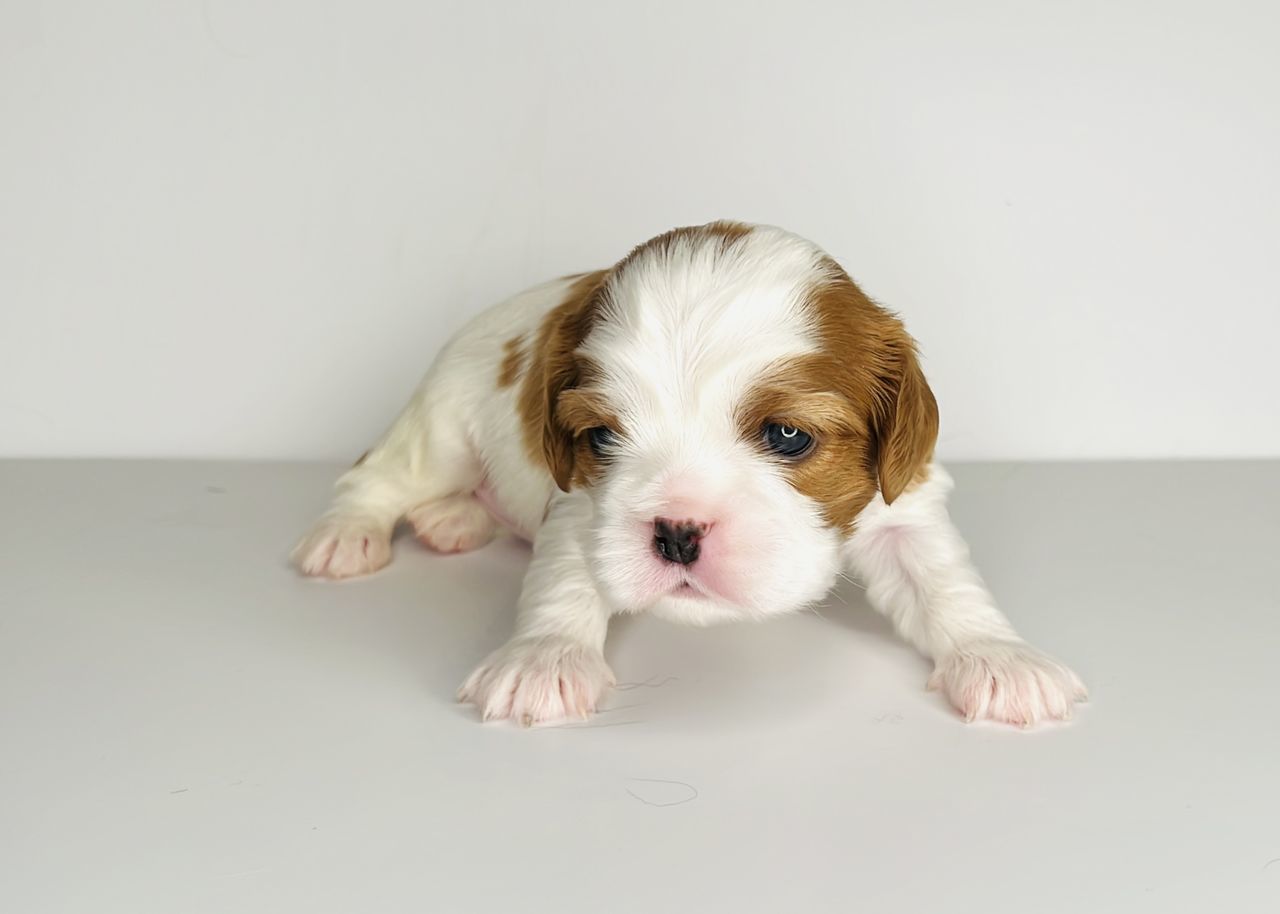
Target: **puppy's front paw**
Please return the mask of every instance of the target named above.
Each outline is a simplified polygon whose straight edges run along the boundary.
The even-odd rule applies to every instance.
[[[968,721],[985,718],[1029,728],[1043,719],[1070,720],[1074,703],[1087,700],[1087,691],[1075,673],[1054,659],[1021,641],[989,640],[964,645],[938,660],[928,686],[940,690]]]
[[[370,574],[388,564],[391,558],[390,533],[373,522],[341,517],[328,517],[321,519],[297,545],[291,554],[291,559],[297,568],[306,575],[338,579]]]
[[[476,705],[485,721],[509,718],[525,726],[557,721],[572,717],[586,718],[596,707],[606,690],[616,682],[600,651],[569,638],[551,638],[516,638],[492,654],[475,670],[458,691],[458,701]]]

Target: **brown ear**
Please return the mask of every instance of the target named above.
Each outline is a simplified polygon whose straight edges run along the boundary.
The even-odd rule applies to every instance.
[[[892,503],[913,481],[922,476],[933,456],[939,424],[936,400],[920,368],[913,346],[909,342],[900,359],[901,366],[894,395],[886,412],[877,425],[877,468],[881,493],[886,503]]]
[[[569,491],[574,468],[574,438],[572,432],[561,425],[557,419],[556,408],[560,394],[574,386],[577,381],[577,370],[572,359],[570,350],[564,357],[549,360],[544,386],[544,418],[542,430],[542,449],[548,468],[558,487],[563,491]]]
[[[523,383],[519,405],[524,427],[526,448],[535,460],[541,455],[557,485],[563,491],[569,490],[574,473],[574,436],[572,431],[558,420],[557,409],[561,394],[577,386],[580,381],[581,366],[574,353],[589,331],[599,308],[601,291],[606,270],[582,275],[572,283],[563,302],[547,314],[539,331],[530,366]]]

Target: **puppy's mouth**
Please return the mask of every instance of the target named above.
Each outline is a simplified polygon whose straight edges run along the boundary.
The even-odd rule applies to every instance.
[[[685,578],[669,592],[669,596],[674,596],[692,599],[710,599],[711,596],[706,589],[689,578]]]

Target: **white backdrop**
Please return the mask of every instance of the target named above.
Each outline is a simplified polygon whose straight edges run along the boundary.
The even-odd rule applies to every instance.
[[[8,455],[159,455],[354,458],[391,418],[446,335],[485,304],[550,275],[605,265],[660,229],[722,217],[782,224],[825,245],[873,295],[901,312],[920,341],[943,412],[942,456],[1055,458],[1280,454],[1280,360],[1275,356],[1280,313],[1280,13],[1275,2],[782,2],[422,2],[418,0],[249,0],[0,2],[0,453]]]

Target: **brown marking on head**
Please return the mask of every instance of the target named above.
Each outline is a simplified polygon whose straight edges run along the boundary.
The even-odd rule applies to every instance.
[[[718,241],[718,250],[724,252],[753,230],[753,226],[729,220],[719,220],[704,225],[675,228],[640,244],[618,263],[615,269],[620,272],[640,257],[650,255],[667,256],[677,244],[686,243],[691,247],[698,247],[702,242]]]
[[[868,470],[867,448],[871,436],[868,418],[856,401],[833,389],[832,374],[839,369],[830,354],[823,352],[784,361],[753,386],[737,412],[737,422],[741,438],[758,446],[763,454],[777,460],[793,488],[820,504],[827,523],[845,530],[876,493],[876,480]],[[816,444],[808,455],[793,459],[772,455],[765,445],[765,427],[773,423],[796,428],[812,436]]]
[[[712,236],[721,238],[726,244],[734,242],[748,234],[753,230],[753,226],[733,220],[717,220],[698,227],[694,227],[693,231],[699,231],[705,236]]]
[[[498,380],[498,388],[505,388],[514,385],[519,378],[522,370],[524,358],[523,345],[523,334],[505,341],[503,348],[504,355],[500,365]]]
[[[544,461],[559,487],[567,492],[573,480],[576,459],[581,453],[580,430],[565,425],[559,413],[562,394],[577,387],[588,379],[591,367],[574,353],[592,327],[601,306],[604,282],[610,271],[595,271],[581,276],[572,282],[563,301],[545,316],[532,343],[528,348],[528,358],[517,401],[526,451],[534,462]]]
[[[829,524],[845,530],[879,490],[888,504],[926,473],[938,434],[937,404],[919,366],[914,343],[898,318],[868,298],[836,263],[827,262],[828,278],[810,291],[808,305],[816,319],[821,351],[785,362],[756,384],[739,413],[739,428],[745,439],[763,442],[763,429],[770,421],[796,427],[812,435],[818,444],[809,455],[794,461],[781,460],[793,487],[819,503]]]

